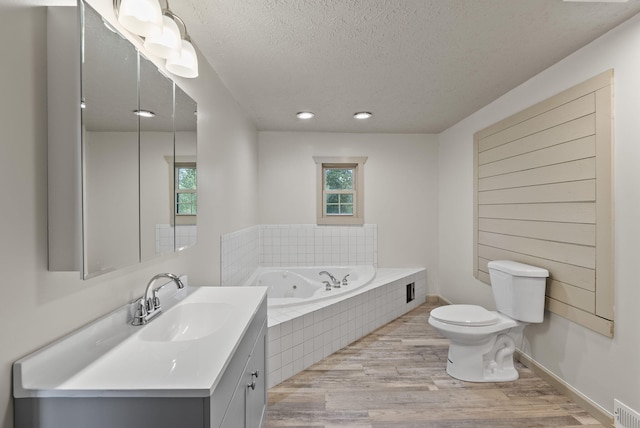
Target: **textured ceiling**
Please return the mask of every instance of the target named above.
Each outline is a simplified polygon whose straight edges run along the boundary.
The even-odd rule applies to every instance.
[[[560,0],[170,0],[171,9],[185,20],[193,41],[223,81],[260,130],[360,132],[439,133],[639,12],[640,0],[621,2],[567,2]],[[75,4],[75,0],[0,0],[0,9],[30,5]],[[295,119],[295,112],[312,109],[317,115],[311,122]],[[352,113],[363,110],[374,112],[374,118],[367,121],[354,121]]]
[[[640,0],[630,0],[624,3],[565,2],[558,0],[171,0],[171,9],[186,21],[192,39],[238,101],[246,110],[260,130],[303,130],[349,132],[437,133],[441,132],[640,11]],[[318,115],[311,121],[302,122],[293,116],[300,110],[312,110]],[[362,110],[374,112],[374,119],[367,121],[355,121],[351,114]]]

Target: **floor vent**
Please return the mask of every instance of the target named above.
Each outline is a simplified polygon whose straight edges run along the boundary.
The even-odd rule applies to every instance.
[[[640,414],[636,412],[619,401],[614,399],[614,428],[640,428]]]

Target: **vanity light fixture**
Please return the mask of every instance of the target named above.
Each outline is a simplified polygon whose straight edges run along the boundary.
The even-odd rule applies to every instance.
[[[119,23],[130,32],[143,37],[147,37],[159,34],[162,28],[162,11],[160,5],[157,0],[114,0],[114,7]]]
[[[353,117],[356,119],[361,120],[363,120],[368,119],[372,117],[372,113],[370,112],[362,111],[364,112],[356,112]]]
[[[180,51],[181,47],[181,33],[175,20],[169,15],[165,13],[162,17],[163,23],[161,32],[159,34],[147,37],[144,42],[145,49],[152,54],[160,57],[166,59]]]
[[[296,114],[296,117],[299,119],[306,120],[311,119],[316,116],[315,115],[313,112],[307,111],[301,111]]]
[[[173,55],[167,59],[166,67],[169,72],[178,76],[188,78],[194,78],[198,77],[198,58],[194,46],[193,46],[189,37],[186,33],[186,26],[185,29],[185,35],[181,41],[181,48],[180,52]]]
[[[167,8],[161,9],[159,0],[113,0],[114,10],[119,22],[129,31],[144,38],[144,47],[148,53],[166,60],[165,64],[167,71],[178,76],[188,78],[194,78],[199,75],[197,54],[189,36],[185,22],[170,10],[168,0],[165,0]]]
[[[146,118],[150,118],[155,117],[155,113],[151,111],[147,110],[143,110],[141,109],[139,110],[134,110],[133,113],[138,116]]]

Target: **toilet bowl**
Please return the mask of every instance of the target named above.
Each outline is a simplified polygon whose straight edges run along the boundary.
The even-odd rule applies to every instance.
[[[513,365],[513,353],[525,324],[500,313],[487,310],[481,306],[469,305],[450,305],[437,308],[431,311],[429,322],[440,334],[450,339],[449,351],[447,365],[447,373],[457,379],[473,382],[489,382],[510,381],[518,378],[518,374]]]
[[[522,336],[524,328],[528,323],[543,322],[545,285],[548,270],[510,261],[493,261],[488,264],[494,297],[498,311],[490,311],[478,305],[451,305],[439,307],[432,310],[428,322],[440,334],[450,339],[447,367],[447,373],[457,379],[473,382],[500,382],[516,380],[519,375],[513,364],[513,354]]]

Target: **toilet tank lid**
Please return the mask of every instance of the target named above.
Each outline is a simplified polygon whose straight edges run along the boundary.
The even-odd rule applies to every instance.
[[[488,268],[504,272],[514,276],[531,277],[548,277],[549,273],[547,269],[537,267],[509,260],[496,260],[488,262]]]

